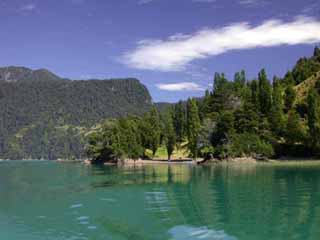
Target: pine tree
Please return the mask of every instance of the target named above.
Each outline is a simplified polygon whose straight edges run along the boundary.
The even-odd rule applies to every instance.
[[[150,113],[150,121],[152,129],[151,130],[152,134],[151,143],[151,148],[153,155],[154,156],[159,146],[160,142],[160,133],[161,135],[160,120],[159,115],[157,109],[154,107],[153,107]]]
[[[168,159],[170,162],[172,153],[173,153],[176,142],[176,135],[173,122],[172,114],[170,113],[168,113],[164,120],[164,131],[163,136],[164,134],[164,140],[167,151],[168,157]]]
[[[288,115],[288,119],[286,129],[286,142],[291,145],[301,142],[304,140],[304,131],[303,133],[301,122],[298,114],[296,111],[292,110],[293,111],[290,111]]]
[[[285,76],[284,79],[285,84],[287,85],[291,85],[295,84],[295,81],[293,75],[291,71],[288,71]]]
[[[200,124],[200,120],[199,116],[198,107],[195,99],[188,99],[187,104],[187,128],[188,142],[188,146],[193,158],[197,158],[198,144],[198,137],[201,125]]]
[[[186,135],[185,131],[186,127],[186,118],[185,109],[184,105],[182,101],[180,101],[174,106],[173,119],[174,128],[177,139],[176,139],[178,144],[181,144],[184,140],[185,135]]]
[[[252,104],[255,108],[256,111],[258,111],[259,107],[259,97],[258,82],[255,80],[253,80],[250,84],[251,95],[251,99],[250,100]]]
[[[249,86],[245,88],[246,92],[247,93],[243,95],[242,102],[243,102],[242,107],[238,109],[234,112],[234,116],[235,120],[234,123],[234,127],[238,134],[239,133],[246,133],[244,132],[256,133],[258,129],[259,121],[258,109],[257,105],[258,103],[257,96],[258,98],[257,91],[256,93],[257,89],[256,81],[252,81]]]
[[[291,84],[286,88],[285,93],[285,98],[284,102],[285,108],[285,112],[289,112],[293,105],[296,98],[296,94],[294,89],[292,85]]]
[[[230,106],[230,97],[233,93],[232,84],[226,79],[224,74],[215,73],[213,91],[211,99],[211,113],[215,112],[215,113],[219,112],[224,111],[233,106]]]
[[[320,57],[320,50],[318,46],[317,45],[314,49],[314,53],[313,56],[316,57]]]
[[[140,122],[140,126],[139,126],[142,142],[143,145],[145,149],[149,149],[153,151],[152,152],[153,156],[154,156],[160,144],[161,131],[161,127],[160,118],[158,113],[155,107],[153,107],[150,112],[146,113],[143,118]]]
[[[237,72],[234,77],[234,86],[236,93],[240,96],[242,95],[242,91],[245,86],[246,82],[246,79],[245,72],[243,69],[241,72]]]
[[[272,105],[271,110],[269,115],[269,119],[271,126],[271,128],[275,136],[280,136],[283,134],[283,130],[285,126],[283,110],[282,92],[279,80],[275,77],[273,82],[272,101]]]
[[[118,138],[120,139],[119,143],[120,149],[122,153],[126,157],[130,159],[137,159],[143,155],[143,148],[141,142],[138,125],[137,123],[137,119],[131,118],[122,118],[124,119],[119,119],[118,124]]]
[[[211,113],[211,105],[212,97],[212,93],[207,89],[204,96],[199,109],[201,120],[202,120],[207,117],[210,117]]]
[[[307,106],[308,110],[307,114],[308,118],[309,136],[311,144],[312,149],[313,148],[314,152],[318,146],[320,139],[320,131],[319,104],[319,97],[317,93],[313,88],[309,93],[307,99]]]
[[[271,108],[271,87],[269,81],[268,81],[266,73],[264,69],[262,69],[259,74],[258,88],[259,90],[258,94],[259,98],[259,109],[261,112],[261,113],[265,115],[268,114]]]

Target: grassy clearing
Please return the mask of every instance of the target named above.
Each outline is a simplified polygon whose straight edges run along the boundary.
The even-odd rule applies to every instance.
[[[181,147],[178,150],[176,147],[171,157],[172,160],[185,159],[189,158],[189,152],[186,148],[186,144],[188,143],[183,143]],[[155,155],[154,160],[167,159],[168,157],[166,147],[162,145],[162,146],[159,147]],[[152,152],[151,150],[148,150],[147,149],[146,154],[151,160],[152,156]]]

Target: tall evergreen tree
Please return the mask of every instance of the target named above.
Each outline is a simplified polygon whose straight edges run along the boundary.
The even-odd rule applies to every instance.
[[[314,53],[313,56],[316,57],[320,57],[320,49],[317,45],[314,49]]]
[[[137,119],[131,118],[123,118],[125,119],[120,119],[118,122],[118,136],[120,140],[120,144],[119,145],[121,149],[122,154],[126,157],[130,159],[137,159],[143,155],[143,148],[141,142],[138,125],[137,123]]]
[[[253,106],[255,107],[256,111],[258,111],[259,107],[259,95],[258,84],[257,80],[253,80],[250,84],[251,99],[250,100]]]
[[[229,139],[230,135],[232,135],[234,131],[234,115],[229,111],[227,111],[220,114],[217,123],[216,130],[214,134],[213,139],[214,146],[222,145],[223,143],[227,143]]]
[[[237,94],[241,96],[242,95],[242,91],[245,86],[246,82],[245,70],[244,72],[244,70],[241,71],[236,73],[234,77],[234,87]]]
[[[271,108],[271,95],[272,93],[270,83],[267,78],[266,72],[263,68],[259,73],[258,89],[259,89],[258,95],[259,97],[259,105],[261,113],[265,115],[268,114]]]
[[[316,150],[320,141],[320,127],[319,108],[319,97],[317,92],[313,89],[309,92],[307,99],[307,107],[308,111],[307,114],[308,118],[309,136],[311,144],[313,150]]]
[[[286,141],[288,144],[293,145],[296,143],[302,142],[304,139],[304,133],[302,129],[302,125],[298,114],[296,111],[292,110],[293,111],[290,111],[288,115],[288,119],[286,129]]]
[[[289,112],[290,110],[293,106],[294,102],[296,98],[296,94],[294,89],[291,83],[286,89],[285,92],[285,98],[284,102],[285,108],[285,112]]]
[[[269,115],[269,119],[271,126],[271,128],[275,136],[280,136],[283,134],[283,130],[285,126],[284,116],[283,112],[283,108],[282,93],[280,83],[278,79],[274,78],[273,84],[272,99],[272,105],[271,110]]]
[[[156,108],[154,107],[153,107],[150,112],[146,113],[143,118],[140,122],[140,131],[141,135],[142,143],[145,149],[149,149],[153,151],[152,152],[153,156],[154,156],[160,144],[161,130],[160,116],[159,115]]]
[[[174,148],[176,144],[176,135],[173,122],[172,114],[170,113],[169,112],[164,120],[164,134],[163,132],[164,138],[164,142],[167,150],[168,158],[169,162],[171,160],[171,156],[174,150]]]
[[[160,120],[159,115],[157,110],[154,106],[150,112],[150,116],[149,120],[151,125],[151,144],[151,148],[153,155],[154,156],[160,144],[160,133],[161,135]]]
[[[213,91],[211,99],[211,113],[216,113],[221,112],[233,107],[233,104],[230,104],[230,101],[229,101],[231,97],[234,92],[233,90],[232,83],[228,81],[223,73],[219,74],[220,73],[215,73]]]
[[[185,132],[186,126],[186,116],[185,109],[184,105],[182,101],[180,101],[174,106],[173,119],[174,129],[175,131],[177,143],[180,144],[183,142],[186,135],[186,130]]]
[[[201,125],[199,116],[198,107],[195,99],[188,99],[187,104],[187,124],[188,146],[193,158],[197,158],[198,144],[198,137]]]
[[[207,117],[210,117],[211,113],[211,109],[212,93],[207,89],[199,107],[200,116],[201,120],[202,120]]]
[[[291,85],[295,84],[295,81],[293,76],[292,71],[288,71],[285,76],[284,79],[285,84],[287,85]]]

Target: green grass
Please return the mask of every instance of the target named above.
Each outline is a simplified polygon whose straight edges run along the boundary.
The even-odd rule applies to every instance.
[[[184,159],[189,158],[189,152],[186,148],[186,144],[188,143],[183,143],[181,147],[178,150],[176,147],[171,157],[172,160]],[[155,155],[154,160],[165,159],[169,158],[168,157],[166,147],[163,145],[159,147]],[[146,152],[146,154],[151,160],[152,156],[152,151],[148,149]]]

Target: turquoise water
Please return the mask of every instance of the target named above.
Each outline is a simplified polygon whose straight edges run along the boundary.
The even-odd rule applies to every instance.
[[[52,162],[2,162],[0,166],[0,239],[8,240],[25,239],[67,239],[71,240],[82,239],[128,239],[132,240],[155,239],[163,240],[171,239],[256,240],[300,239],[304,240],[319,239],[320,233],[320,165],[292,166],[273,165],[219,166],[162,165],[131,168],[106,167],[102,168],[84,166],[80,164],[60,164]]]

